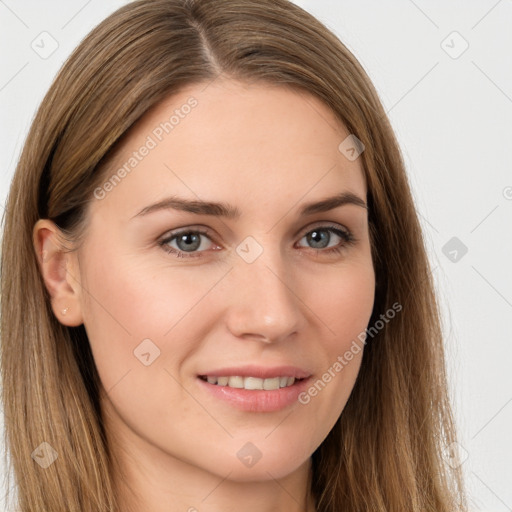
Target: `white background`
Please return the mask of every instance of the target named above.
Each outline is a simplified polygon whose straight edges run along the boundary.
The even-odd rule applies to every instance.
[[[512,4],[511,0],[457,1],[396,0],[385,2],[353,0],[295,0],[333,30],[362,63],[376,87],[401,144],[424,230],[443,308],[451,391],[460,433],[461,455],[473,511],[501,512],[512,511],[512,436],[512,376],[509,368],[512,358],[512,196]],[[126,1],[118,0],[76,0],[70,1],[0,0],[0,214],[21,148],[36,109],[59,67],[88,31]],[[46,30],[58,43],[58,49],[43,60],[30,46]],[[451,247],[443,248],[454,237],[468,248],[465,255],[458,250],[456,263]],[[6,486],[0,488],[0,509],[5,510],[2,500]]]

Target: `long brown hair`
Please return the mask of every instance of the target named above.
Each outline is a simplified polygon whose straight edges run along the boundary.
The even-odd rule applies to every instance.
[[[68,240],[77,240],[86,222],[87,205],[109,169],[105,164],[123,135],[150,108],[188,84],[208,82],[221,75],[242,80],[263,81],[301,89],[321,99],[366,147],[361,155],[368,188],[369,224],[377,284],[371,326],[396,302],[403,310],[367,342],[355,387],[337,423],[313,455],[312,491],[318,512],[361,511],[449,512],[467,510],[461,472],[443,462],[443,450],[457,439],[448,393],[440,318],[424,243],[399,147],[373,85],[360,64],[335,35],[311,15],[286,0],[139,0],[122,7],[96,27],[81,43],[62,68],[40,106],[29,133],[17,167],[6,206],[1,262],[1,361],[6,437],[16,482],[17,504],[21,511],[118,511],[112,476],[112,462],[104,432],[98,398],[99,381],[83,325],[71,328],[61,325],[54,316],[33,247],[32,230],[38,218],[52,219]],[[59,454],[55,462],[43,471],[30,455],[45,441]]]

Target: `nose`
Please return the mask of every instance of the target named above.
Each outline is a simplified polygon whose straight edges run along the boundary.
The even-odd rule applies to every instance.
[[[256,260],[251,263],[246,262],[243,258],[235,257],[234,269],[230,272],[229,281],[230,308],[226,313],[228,328],[233,335],[242,338],[257,340],[268,343],[273,343],[285,340],[301,329],[305,320],[301,308],[305,306],[303,300],[293,286],[292,269],[284,262],[279,250],[266,248]]]

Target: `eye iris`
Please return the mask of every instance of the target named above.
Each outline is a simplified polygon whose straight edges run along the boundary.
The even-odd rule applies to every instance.
[[[183,233],[177,237],[177,244],[180,250],[187,251],[193,251],[197,249],[200,245],[200,235],[190,232],[188,233]],[[184,242],[186,245],[182,246],[180,242]]]
[[[320,244],[320,246],[318,246],[312,245],[316,248],[325,248],[328,244],[330,239],[330,235],[327,231],[323,230],[316,230],[311,232],[308,236],[308,242],[313,242],[313,244],[321,243]],[[326,242],[326,244],[322,245],[323,242]]]

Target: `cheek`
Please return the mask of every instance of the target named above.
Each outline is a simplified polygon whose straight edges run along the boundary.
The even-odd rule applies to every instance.
[[[222,276],[223,269],[201,273],[199,267],[186,269],[147,262],[142,258],[127,258],[120,254],[103,251],[101,259],[92,256],[93,248],[90,255],[84,257],[84,262],[95,262],[84,267],[83,277],[84,299],[84,322],[96,364],[105,389],[118,382],[121,377],[131,370],[138,370],[151,360],[151,368],[171,366],[184,359],[193,348],[190,340],[200,329],[198,325],[191,331],[191,317],[198,314],[204,319],[205,309],[200,304],[209,291]]]
[[[334,424],[345,406],[355,383],[362,359],[364,334],[373,310],[375,286],[375,278],[372,265],[362,263],[348,267],[339,272],[333,272],[317,281],[317,286],[312,287],[310,283],[307,304],[319,319],[316,325],[321,326],[324,334],[319,339],[318,352],[322,354],[322,367],[312,384],[299,399],[300,403],[311,410],[311,416],[325,418],[326,434]]]
[[[307,291],[307,304],[318,318],[325,329],[324,347],[331,355],[338,354],[340,350],[344,351],[359,334],[366,329],[373,309],[375,289],[375,278],[372,265],[362,262],[331,272],[325,272],[321,278],[315,280],[314,284],[309,277],[304,287]]]

